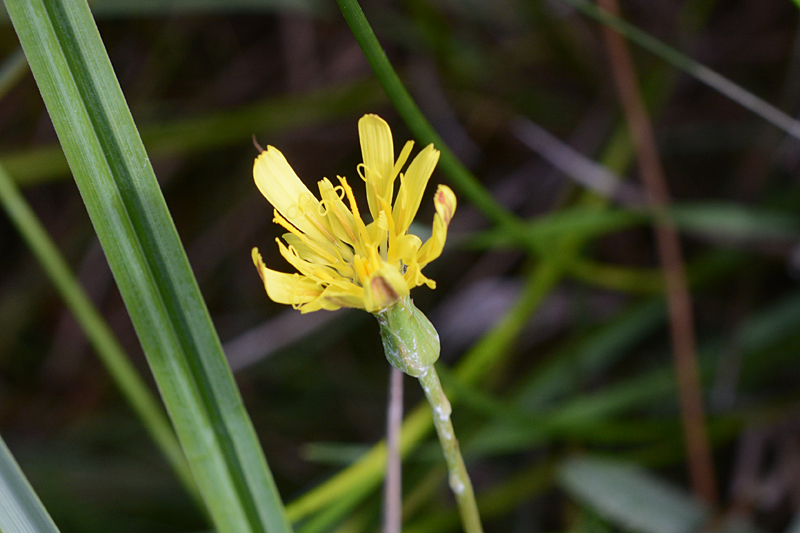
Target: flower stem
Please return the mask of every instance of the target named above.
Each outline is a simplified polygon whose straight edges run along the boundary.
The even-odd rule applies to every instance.
[[[449,484],[455,496],[465,533],[483,533],[483,531],[472,485],[468,475],[450,417],[451,411],[451,406],[443,390],[434,366],[432,365],[418,377],[432,410],[434,423],[447,464],[449,475]]]
[[[387,57],[357,0],[337,0],[340,9],[357,42],[362,50],[375,75],[397,111],[417,139],[424,145],[431,143],[441,152],[440,166],[449,176],[454,186],[490,219],[519,235],[520,227],[519,220],[494,199],[484,186],[456,157],[428,121],[400,79]]]

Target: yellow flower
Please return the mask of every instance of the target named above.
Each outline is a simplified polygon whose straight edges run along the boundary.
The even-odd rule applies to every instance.
[[[335,185],[325,178],[318,183],[321,201],[317,199],[300,180],[280,151],[270,145],[256,158],[254,166],[254,179],[260,191],[274,207],[274,221],[288,231],[278,243],[281,254],[299,272],[290,274],[267,269],[256,247],[252,252],[253,259],[270,298],[278,303],[291,305],[304,313],[321,309],[334,310],[344,307],[361,308],[375,314],[409,295],[410,289],[423,284],[435,289],[435,283],[423,275],[421,270],[441,254],[449,225],[456,208],[456,197],[448,186],[440,185],[434,196],[435,209],[432,236],[424,243],[408,229],[420,205],[423,193],[439,158],[439,152],[429,144],[412,160],[405,173],[401,173],[413,147],[413,141],[407,141],[396,161],[391,131],[387,123],[376,115],[366,115],[359,120],[359,134],[364,163],[358,166],[358,174],[365,181],[368,205],[372,220],[369,224],[365,223],[356,204],[353,192],[344,177],[338,177],[339,184]],[[399,176],[400,184],[395,198],[395,181]]]

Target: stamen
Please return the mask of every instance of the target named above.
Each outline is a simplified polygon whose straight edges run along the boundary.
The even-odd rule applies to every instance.
[[[328,205],[326,201],[327,200],[320,200],[319,203],[320,209],[318,209],[318,212],[321,217],[323,217],[327,216],[329,209]]]
[[[337,241],[331,233],[321,222],[318,216],[310,216],[313,211],[309,208],[314,208],[318,202],[311,193],[306,192],[306,193],[301,194],[297,207],[301,215],[311,222],[327,238],[332,242]]]
[[[357,165],[357,172],[363,181],[367,182],[367,179],[366,174],[367,168],[365,164],[361,163]]]
[[[341,184],[345,191],[353,214],[356,221],[358,231],[365,246],[370,246],[372,242],[366,230],[366,227],[360,215],[353,192],[345,178],[341,176],[337,176],[341,183]]]

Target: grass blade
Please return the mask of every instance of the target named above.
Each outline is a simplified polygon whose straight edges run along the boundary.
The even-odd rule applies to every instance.
[[[283,532],[291,530],[255,433],[240,396],[150,164],[86,2],[75,0],[6,0],[7,7],[112,270],[185,453],[217,529],[221,532]]]
[[[576,458],[565,461],[560,470],[559,475],[562,484],[567,491],[578,499],[586,503],[621,528],[649,533],[670,533],[696,531],[708,517],[708,509],[687,494],[634,465],[589,458]]]
[[[695,60],[689,57],[624,20],[586,0],[561,0],[587,16],[611,28],[636,44],[671,64],[675,67],[722,94],[793,137],[800,139],[800,122],[769,103]]]

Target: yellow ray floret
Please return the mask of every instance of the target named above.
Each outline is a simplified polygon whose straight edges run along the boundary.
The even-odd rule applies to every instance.
[[[447,229],[456,207],[456,198],[449,186],[439,185],[434,197],[435,213],[432,235],[425,243],[407,231],[417,212],[425,189],[439,158],[439,151],[428,145],[412,160],[405,173],[401,172],[412,150],[413,142],[408,141],[396,161],[391,131],[387,123],[376,115],[366,115],[358,121],[363,161],[357,171],[365,183],[371,223],[365,223],[358,208],[352,189],[345,178],[338,176],[339,186],[325,178],[319,182],[320,199],[316,198],[301,181],[280,151],[270,145],[255,159],[254,178],[259,190],[275,208],[275,222],[288,231],[278,243],[281,254],[298,272],[291,274],[274,271],[266,267],[258,250],[254,248],[252,255],[269,297],[277,303],[291,305],[304,313],[322,309],[333,310],[345,307],[360,308],[375,313],[406,297],[412,288],[424,284],[434,289],[435,283],[421,273],[422,268],[440,255],[446,239]],[[395,183],[399,177],[400,185],[395,198]]]

